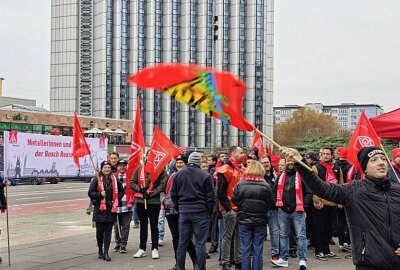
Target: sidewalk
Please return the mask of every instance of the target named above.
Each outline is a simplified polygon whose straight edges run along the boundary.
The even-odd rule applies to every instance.
[[[95,229],[91,227],[91,216],[84,214],[84,209],[60,213],[52,213],[40,215],[25,216],[10,220],[11,234],[11,267],[8,268],[6,234],[4,218],[1,222],[2,232],[0,254],[3,259],[3,263],[0,268],[22,270],[27,269],[47,270],[70,269],[94,269],[143,270],[147,269],[162,270],[170,269],[174,264],[174,257],[169,229],[167,227],[164,241],[165,245],[159,248],[160,259],[156,260],[151,259],[150,245],[148,245],[148,257],[135,259],[131,256],[137,251],[139,240],[139,229],[131,229],[127,248],[129,253],[123,254],[112,252],[114,245],[113,241],[110,248],[111,263],[97,259],[97,250],[95,236]],[[345,259],[343,254],[338,253],[337,247],[333,247],[333,251],[340,255],[341,259],[333,259],[326,262],[319,261],[314,259],[312,251],[309,251],[308,269],[315,270],[340,270],[354,269],[351,259]],[[270,259],[269,241],[266,241],[264,251],[264,269],[273,269]],[[207,269],[214,270],[221,269],[217,261],[217,255],[213,254],[207,262]],[[297,259],[289,259],[289,270],[298,269]],[[190,259],[187,255],[187,270],[192,269]]]

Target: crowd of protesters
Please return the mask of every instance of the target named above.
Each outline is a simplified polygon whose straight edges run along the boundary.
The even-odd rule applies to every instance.
[[[96,224],[96,235],[99,259],[110,261],[109,251],[113,225],[116,245],[113,252],[126,253],[131,220],[134,219],[134,227],[140,227],[139,248],[133,255],[136,259],[147,256],[148,228],[150,224],[151,246],[151,258],[159,259],[159,247],[164,245],[165,218],[170,231],[176,264],[171,269],[184,270],[187,251],[195,270],[206,270],[206,260],[211,253],[216,253],[223,270],[233,269],[258,270],[264,267],[263,249],[265,240],[269,238],[271,247],[268,263],[275,267],[289,267],[289,258],[296,259],[300,270],[307,269],[307,250],[312,248],[316,259],[323,261],[341,259],[330,249],[335,243],[333,238],[338,237],[339,252],[352,258],[357,270],[369,270],[376,269],[389,270],[400,269],[400,147],[392,150],[392,161],[388,161],[382,150],[376,147],[365,147],[358,154],[361,172],[346,160],[347,150],[343,147],[336,148],[324,147],[318,152],[309,152],[302,156],[294,149],[281,147],[282,157],[273,161],[268,155],[259,157],[257,147],[246,153],[240,146],[232,146],[225,152],[207,155],[201,152],[187,151],[176,157],[155,181],[151,181],[143,165],[136,168],[129,182],[126,178],[127,162],[114,153],[110,154],[109,161],[102,162],[100,175],[92,180],[88,194],[93,205],[93,220]],[[129,187],[135,195],[131,198],[127,196]],[[298,163],[302,160],[308,165],[308,169]],[[206,250],[206,241],[210,242],[210,249]]]

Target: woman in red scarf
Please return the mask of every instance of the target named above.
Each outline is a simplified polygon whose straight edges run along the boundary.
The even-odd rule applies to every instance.
[[[117,181],[116,177],[112,173],[111,165],[108,161],[103,161],[100,166],[101,167],[101,171],[92,181],[89,188],[88,194],[94,206],[93,215],[93,220],[96,224],[96,236],[98,247],[98,258],[107,261],[112,261],[108,254],[110,244],[113,225],[117,218],[117,212],[118,204],[121,200],[124,194],[124,190],[121,182]]]

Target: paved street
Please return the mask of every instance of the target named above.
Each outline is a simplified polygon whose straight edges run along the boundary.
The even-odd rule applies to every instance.
[[[129,241],[127,254],[109,252],[113,262],[108,263],[96,258],[97,251],[95,237],[95,230],[92,226],[91,217],[84,212],[88,202],[86,195],[88,183],[76,182],[71,182],[54,185],[47,184],[40,186],[23,185],[8,188],[11,205],[10,214],[11,269],[27,269],[111,269],[155,269],[166,270],[174,265],[172,245],[168,228],[166,230],[165,246],[160,248],[160,260],[152,260],[150,254],[145,258],[135,259],[131,257],[138,248],[139,230],[132,228]],[[323,262],[315,260],[309,251],[310,257],[308,263],[308,269],[322,270],[347,269],[354,269],[351,260],[347,259],[341,254],[342,259]],[[6,223],[5,214],[1,214],[0,223],[2,231],[0,241],[0,253],[3,258],[3,264],[0,268],[5,268],[8,263],[7,258]],[[216,254],[207,261],[207,269],[215,270],[222,268],[217,264]],[[269,242],[265,241],[265,269],[272,269],[269,259]],[[292,259],[289,262],[289,270],[298,269],[296,260]],[[187,269],[191,269],[191,264],[188,259]],[[338,252],[336,246],[333,251]],[[30,195],[33,200],[28,200]]]

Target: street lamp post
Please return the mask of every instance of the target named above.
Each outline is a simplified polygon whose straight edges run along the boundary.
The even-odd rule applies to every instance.
[[[2,96],[2,85],[4,79],[5,81],[5,79],[1,77],[0,80],[0,96]]]

